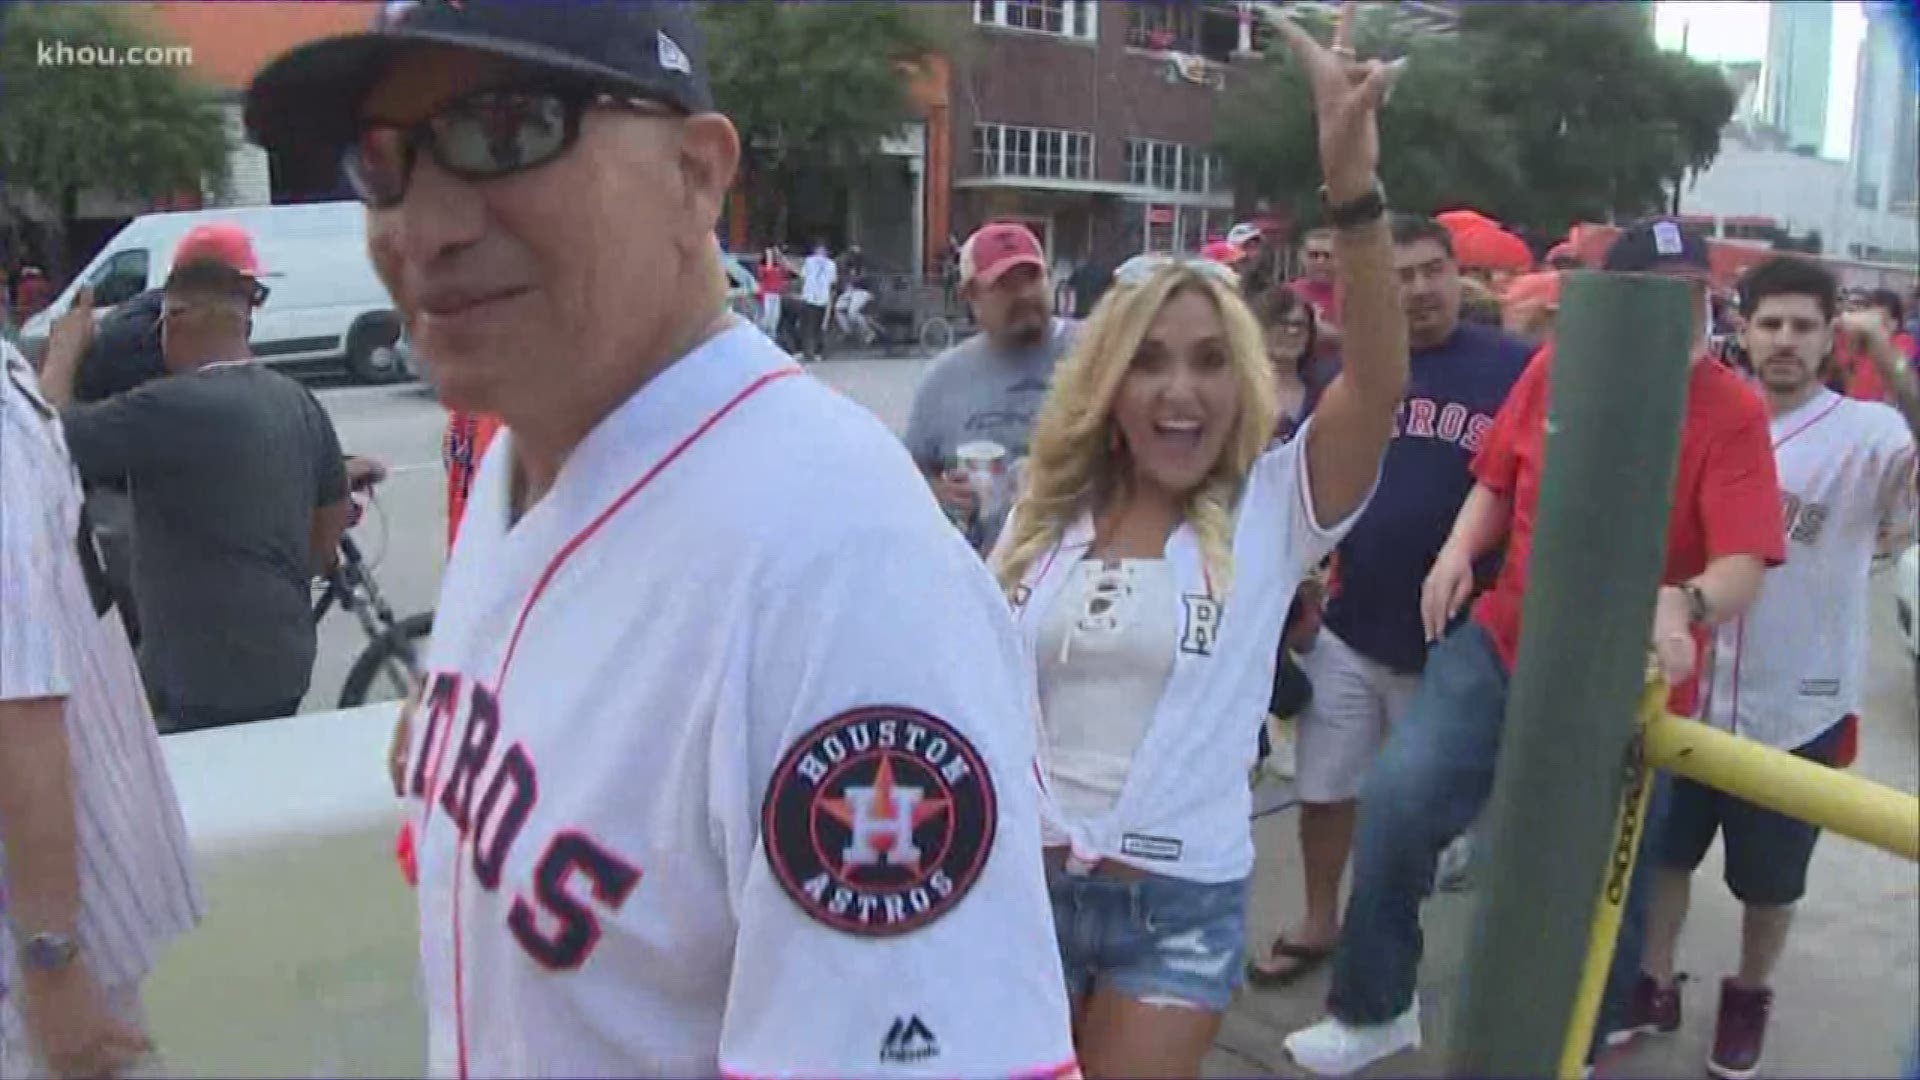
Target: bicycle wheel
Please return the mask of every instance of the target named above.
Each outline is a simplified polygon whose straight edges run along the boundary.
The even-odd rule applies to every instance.
[[[934,316],[921,323],[918,336],[919,344],[924,351],[931,353],[943,352],[952,345],[954,336],[953,326],[945,316]]]
[[[430,611],[416,614],[401,620],[367,647],[356,659],[344,680],[337,708],[352,709],[369,703],[404,699],[423,669],[427,645],[432,633],[434,614]]]

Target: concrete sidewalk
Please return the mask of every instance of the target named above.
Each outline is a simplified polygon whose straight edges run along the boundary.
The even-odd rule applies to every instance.
[[[1776,997],[1762,1071],[1772,1077],[1896,1077],[1920,1030],[1920,867],[1841,837],[1826,835],[1820,840],[1809,876],[1809,889],[1775,978]],[[1720,848],[1717,843],[1695,878],[1692,910],[1681,948],[1681,968],[1692,976],[1683,989],[1684,1027],[1674,1036],[1646,1039],[1602,1064],[1602,1077],[1702,1077],[1713,1032],[1720,977],[1735,970],[1741,909],[1720,881]],[[1911,793],[1920,788],[1920,716],[1913,690],[1913,661],[1894,641],[1888,598],[1881,594],[1873,607],[1875,635],[1859,760],[1854,772]],[[1202,1071],[1209,1077],[1305,1076],[1286,1056],[1281,1043],[1288,1033],[1319,1020],[1330,973],[1324,968],[1286,990],[1242,990]],[[1468,934],[1478,893],[1438,894],[1425,908],[1426,952],[1419,991],[1425,1038],[1423,1050],[1386,1060],[1363,1076],[1442,1076]],[[1286,809],[1255,821],[1259,858],[1250,913],[1249,952],[1266,949],[1283,918],[1301,909],[1296,809]],[[1558,901],[1591,906],[1592,896],[1562,898]],[[1562,1024],[1561,1017],[1541,1015],[1539,1023]]]

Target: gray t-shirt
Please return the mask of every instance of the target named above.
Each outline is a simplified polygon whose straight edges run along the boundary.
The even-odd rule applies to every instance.
[[[967,339],[936,358],[917,391],[905,435],[906,444],[923,473],[932,477],[956,465],[957,448],[974,441],[992,441],[1006,449],[1006,476],[969,538],[981,552],[990,550],[1009,511],[1017,480],[1028,452],[1033,423],[1051,385],[1054,367],[1072,343],[1079,324],[1056,318],[1045,341],[1029,349],[1003,350],[993,347],[983,334]]]
[[[89,481],[127,476],[134,504],[134,593],[143,628],[141,667],[150,691],[170,705],[241,710],[297,699],[308,689],[316,650],[310,544],[313,511],[346,497],[343,457],[331,422],[312,394],[292,379],[252,362],[162,378],[99,403],[75,407],[65,415],[67,437],[76,466]]]

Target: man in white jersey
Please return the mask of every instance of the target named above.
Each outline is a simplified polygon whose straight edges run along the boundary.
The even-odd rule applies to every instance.
[[[1836,332],[1837,285],[1829,272],[1810,260],[1782,257],[1755,267],[1742,286],[1745,343],[1767,402],[1789,541],[1786,563],[1768,572],[1759,600],[1744,616],[1719,626],[1705,684],[1703,720],[1714,726],[1830,766],[1849,763],[1867,659],[1869,572],[1877,547],[1898,550],[1912,532],[1915,510],[1915,422],[1887,406],[1844,397],[1825,387],[1820,377]],[[1688,907],[1691,877],[1717,832],[1724,838],[1726,883],[1744,908],[1738,973],[1722,981],[1715,1039],[1706,1067],[1716,1075],[1743,1080],[1758,1070],[1771,1003],[1770,975],[1781,953],[1818,834],[1817,827],[1683,778],[1672,785],[1664,821],[1650,848],[1657,862],[1643,967],[1626,1036],[1677,1031],[1681,1021],[1674,950]],[[1877,323],[1864,345],[1890,386],[1900,380],[1911,402],[1912,378]]]
[[[711,106],[696,26],[680,4],[580,3],[558,18],[542,5],[467,0],[406,6],[374,33],[307,45],[267,68],[251,86],[247,117],[258,142],[338,156],[369,212],[369,250],[450,406],[498,415],[506,425],[483,460],[443,585],[425,699],[412,725],[405,784],[416,833],[430,1068],[435,1075],[1053,1076],[1076,1070],[1041,861],[1030,691],[1011,619],[988,573],[944,519],[904,450],[874,417],[806,375],[758,331],[728,313],[714,229],[739,158],[737,133]]]
[[[0,655],[0,1078],[131,1075],[152,1070],[158,1063],[145,1032],[139,988],[163,944],[196,925],[201,915],[182,818],[164,763],[133,653],[82,513],[82,492],[57,413],[39,390],[35,373],[11,344],[0,343]],[[53,349],[72,341],[80,326],[67,316],[55,324]]]

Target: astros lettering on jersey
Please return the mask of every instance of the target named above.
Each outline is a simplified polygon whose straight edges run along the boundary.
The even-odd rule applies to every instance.
[[[1060,1075],[1073,1071],[1066,1002],[1041,864],[1033,723],[1012,620],[989,575],[939,512],[901,444],[870,414],[806,376],[756,330],[740,325],[675,363],[600,424],[572,454],[551,491],[509,528],[512,431],[502,431],[482,463],[443,587],[425,699],[413,730],[408,779],[417,846],[431,1069],[438,1075]]]

